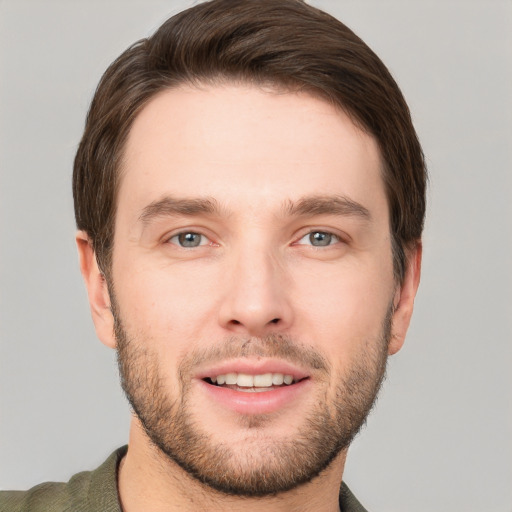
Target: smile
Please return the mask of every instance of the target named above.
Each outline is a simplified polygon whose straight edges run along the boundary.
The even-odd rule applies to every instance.
[[[269,391],[277,387],[288,386],[299,380],[294,378],[293,375],[280,373],[266,373],[254,375],[246,373],[228,373],[210,377],[205,381],[218,386],[246,392],[254,392]]]
[[[271,414],[290,407],[298,407],[303,401],[313,386],[313,380],[309,372],[297,365],[281,359],[265,358],[244,358],[231,359],[216,363],[203,368],[196,373],[194,381],[206,398],[205,407],[211,406],[230,410],[242,415],[265,414]]]

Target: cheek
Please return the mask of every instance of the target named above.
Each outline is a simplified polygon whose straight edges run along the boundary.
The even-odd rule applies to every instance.
[[[212,297],[214,297],[216,279],[214,266],[209,269],[189,267],[184,271],[177,266],[173,268],[155,265],[144,266],[143,261],[138,265],[119,265],[117,273],[114,277],[116,296],[123,322],[127,331],[140,333],[143,337],[154,339],[178,349],[181,345],[189,346],[191,341],[201,339],[205,318],[212,309]],[[130,270],[137,267],[136,271]]]
[[[308,341],[322,346],[322,350],[333,357],[344,358],[351,354],[355,354],[362,343],[373,342],[377,343],[380,339],[384,323],[393,295],[394,286],[392,276],[392,265],[377,263],[373,265],[339,265],[317,274],[300,273],[295,280],[297,307],[300,311],[297,317],[302,319],[301,331],[308,336]]]

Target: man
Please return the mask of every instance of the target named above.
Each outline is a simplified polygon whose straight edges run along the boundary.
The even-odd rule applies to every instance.
[[[167,511],[229,510],[364,511],[342,480],[347,449],[368,415],[384,377],[387,356],[398,351],[404,342],[419,281],[426,173],[423,157],[403,96],[383,64],[364,43],[340,22],[298,0],[214,0],[180,13],[163,24],[153,36],[130,47],[106,71],[95,94],[75,161],[73,188],[80,262],[98,338],[117,351],[122,384],[133,410],[129,444],[112,455],[98,470],[77,474],[66,484],[43,484],[25,492],[6,492],[0,499],[0,510]]]

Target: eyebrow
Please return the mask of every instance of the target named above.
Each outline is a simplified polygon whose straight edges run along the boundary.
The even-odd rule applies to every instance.
[[[301,198],[297,201],[286,200],[282,208],[282,216],[307,216],[326,215],[353,216],[369,221],[371,217],[369,210],[359,203],[345,196],[331,195],[314,195]],[[220,206],[219,202],[214,198],[210,197],[200,198],[186,198],[180,199],[167,196],[159,200],[152,202],[143,209],[139,219],[143,224],[147,224],[155,218],[169,216],[189,216],[202,215],[219,216],[223,213],[228,214],[229,212]]]
[[[371,221],[371,215],[369,210],[361,204],[345,196],[333,195],[316,195],[302,198],[296,202],[288,201],[283,208],[283,214],[291,216],[304,216],[329,215],[349,216],[358,217],[367,221]]]
[[[192,216],[201,214],[214,215],[218,215],[222,212],[219,204],[214,198],[208,197],[202,198],[180,199],[167,196],[159,200],[153,202],[146,206],[139,217],[140,221],[145,224],[149,223],[153,218],[164,216],[176,216],[180,215],[187,216]]]

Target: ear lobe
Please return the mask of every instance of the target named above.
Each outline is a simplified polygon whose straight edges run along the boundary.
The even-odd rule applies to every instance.
[[[112,348],[116,347],[114,331],[114,319],[111,310],[110,298],[106,281],[98,266],[96,256],[88,236],[84,231],[78,231],[76,235],[76,242],[79,256],[80,268],[87,290],[91,312],[97,335],[101,342],[107,346]]]
[[[393,355],[401,349],[404,343],[406,334],[409,326],[413,311],[414,301],[419,284],[421,271],[422,249],[421,241],[418,241],[414,247],[408,253],[406,272],[402,284],[396,290],[393,304],[394,310],[392,320],[391,338],[388,349],[388,354]]]

